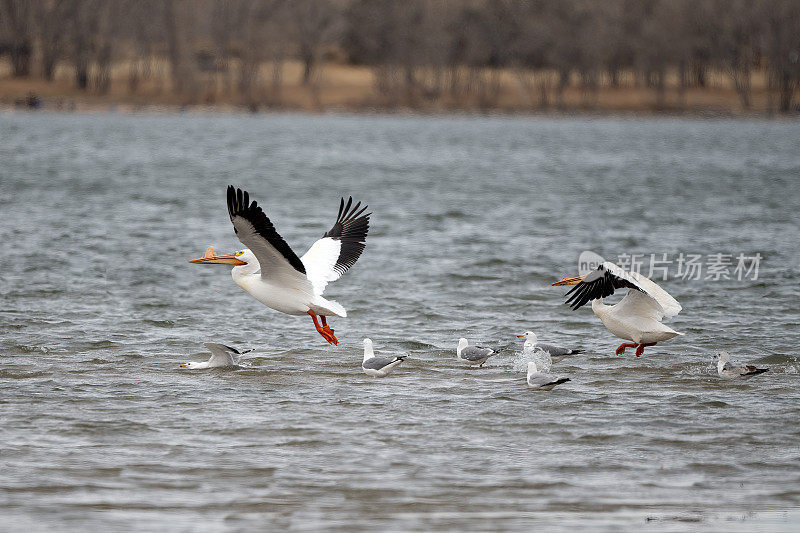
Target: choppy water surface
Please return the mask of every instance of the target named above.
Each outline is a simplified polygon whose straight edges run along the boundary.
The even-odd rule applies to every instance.
[[[511,529],[677,530],[796,531],[800,520],[800,409],[798,388],[798,228],[800,163],[798,123],[676,120],[350,117],[346,116],[76,116],[15,114],[0,117],[0,374],[2,423],[0,485],[1,529],[247,530],[269,528],[354,530]],[[226,267],[188,264],[211,244],[221,251],[240,249],[225,212],[225,188],[230,182],[248,189],[299,254],[332,225],[340,195],[354,194],[375,212],[366,251],[354,268],[325,292],[349,308],[349,318],[332,320],[341,346],[329,348],[306,317],[288,317],[266,309],[234,285]],[[687,335],[646,350],[644,358],[612,355],[618,342],[586,307],[574,313],[562,304],[564,289],[547,284],[576,271],[578,253],[590,249],[612,260],[625,253],[755,254],[763,256],[757,280],[678,280],[661,282],[685,307],[669,324]],[[514,333],[533,329],[543,341],[586,348],[587,353],[553,367],[574,380],[550,393],[530,392],[513,349],[474,371],[457,366],[453,355],[457,337],[520,348]],[[241,370],[185,371],[179,362],[206,359],[203,340],[256,348]],[[370,335],[380,353],[409,353],[411,358],[387,379],[372,379],[360,372],[361,339]],[[720,348],[771,371],[744,384],[719,382],[710,358]]]

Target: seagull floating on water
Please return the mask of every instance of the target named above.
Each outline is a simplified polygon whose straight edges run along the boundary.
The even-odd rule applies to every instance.
[[[367,337],[363,341],[364,349],[364,356],[362,364],[362,368],[367,375],[374,377],[385,377],[391,373],[397,366],[407,358],[407,356],[385,357],[374,356],[373,341]]]
[[[583,353],[584,350],[580,349],[570,349],[544,343],[539,343],[537,335],[531,331],[527,331],[523,334],[518,334],[517,337],[524,337],[525,341],[523,347],[523,355],[531,354],[538,349],[543,351],[549,354],[553,362],[559,362],[568,356]]]
[[[217,343],[207,342],[203,345],[210,350],[212,354],[208,361],[200,362],[191,362],[183,363],[179,366],[183,368],[195,369],[216,368],[221,367],[238,366],[241,355],[249,352],[253,350],[245,350],[241,352],[234,348],[223,344]]]
[[[552,374],[538,371],[536,363],[533,361],[528,362],[527,377],[527,383],[531,388],[541,390],[550,390],[560,384],[571,381],[569,377],[562,377]]]
[[[196,263],[217,263],[234,265],[231,274],[236,284],[268,307],[289,315],[310,315],[316,329],[325,340],[334,345],[339,344],[334,331],[327,323],[326,316],[347,317],[346,309],[337,302],[321,297],[327,284],[338,279],[356,262],[365,247],[371,213],[364,214],[367,208],[359,202],[354,205],[351,196],[347,202],[341,198],[338,216],[332,228],[316,241],[300,259],[277,231],[272,223],[255,201],[250,202],[248,192],[229,185],[227,192],[227,203],[229,215],[239,240],[249,248],[231,254],[217,255],[210,246],[203,257],[189,262]]]
[[[738,366],[731,362],[731,358],[728,352],[722,352],[714,356],[715,359],[718,359],[717,366],[718,373],[721,378],[728,380],[746,380],[763,373],[767,372],[769,369],[758,368],[752,365],[742,365]]]
[[[457,348],[457,358],[471,366],[478,365],[482,367],[488,358],[499,353],[503,349],[492,350],[494,349],[477,346],[469,346],[466,338],[460,338]]]
[[[605,262],[596,269],[580,277],[565,278],[550,285],[576,285],[565,296],[573,295],[565,302],[575,310],[591,301],[592,309],[610,332],[620,338],[634,342],[622,343],[616,350],[617,355],[623,354],[626,348],[637,348],[636,353],[637,358],[643,353],[644,348],[683,334],[673,330],[661,322],[664,316],[671,317],[676,315],[683,309],[676,300],[657,284],[637,272],[628,272],[610,262]],[[612,294],[619,288],[629,288],[628,292],[620,302],[612,306],[603,303],[603,298]]]

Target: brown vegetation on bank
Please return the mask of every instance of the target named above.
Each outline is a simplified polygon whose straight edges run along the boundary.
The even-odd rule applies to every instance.
[[[727,114],[765,114],[798,112],[795,93],[800,80],[800,2],[785,0],[414,0],[399,2],[385,0],[0,0],[0,105],[38,105],[59,109],[137,108],[155,106],[207,106],[213,108],[332,110],[515,111],[675,112]]]

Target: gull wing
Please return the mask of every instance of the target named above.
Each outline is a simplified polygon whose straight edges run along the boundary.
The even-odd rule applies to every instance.
[[[362,364],[363,369],[369,369],[380,370],[389,365],[395,362],[404,360],[407,356],[388,357],[384,357],[376,356],[365,360]]]
[[[474,346],[466,346],[461,352],[461,358],[470,361],[477,361],[487,357],[494,353],[492,349],[482,347]]]
[[[238,364],[240,353],[236,349],[219,343],[205,342],[204,346],[212,353],[212,357],[209,359],[209,363],[213,366],[221,365],[228,366],[233,366]]]

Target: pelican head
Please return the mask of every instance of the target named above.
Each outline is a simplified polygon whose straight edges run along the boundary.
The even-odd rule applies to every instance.
[[[530,331],[527,331],[522,334],[517,334],[516,336],[521,338],[523,337],[526,339],[526,343],[530,341],[530,342],[534,344],[538,342],[538,338],[537,338],[536,334]]]
[[[209,246],[207,249],[203,257],[188,261],[191,263],[198,263],[209,264],[213,263],[220,264],[226,264],[238,266],[245,265],[255,260],[255,255],[248,249],[244,250],[240,250],[232,254],[219,255],[214,252],[213,247]]]

